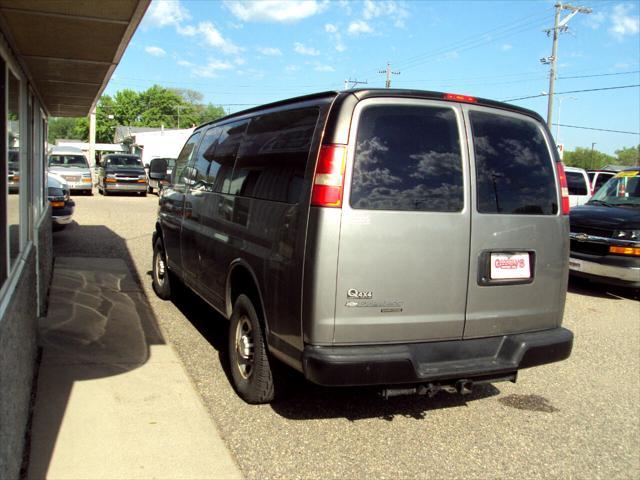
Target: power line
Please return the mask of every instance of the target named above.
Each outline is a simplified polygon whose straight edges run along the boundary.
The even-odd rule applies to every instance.
[[[559,124],[554,123],[553,125],[558,126],[570,128],[582,129],[589,130],[618,133],[636,135],[640,135],[640,132],[633,132],[614,130],[597,128],[580,126],[571,125]]]
[[[632,85],[620,86],[589,89],[577,90],[561,92],[556,92],[555,95],[560,95],[574,93],[580,93],[598,91],[619,89],[632,88],[636,87],[640,87],[640,84],[636,84]],[[536,95],[529,96],[516,98],[504,100],[501,101],[505,102],[510,102],[527,99],[536,98],[547,96],[547,94],[540,94]]]
[[[635,71],[623,72],[611,73],[599,74],[587,75],[569,76],[561,77],[557,77],[557,80],[572,79],[586,78],[599,77],[608,76],[625,75],[629,74],[640,73],[640,69]]]

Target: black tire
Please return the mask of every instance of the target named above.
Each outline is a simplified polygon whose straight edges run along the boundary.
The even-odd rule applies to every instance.
[[[270,403],[274,398],[274,379],[269,356],[266,347],[263,333],[257,313],[250,299],[245,295],[240,295],[235,302],[231,318],[229,334],[229,355],[231,374],[236,391],[243,400],[250,404]]]
[[[142,191],[141,196],[146,197],[147,196],[147,192],[145,192],[147,191],[143,192]]]
[[[161,239],[159,237],[155,243],[153,253],[152,278],[152,285],[154,290],[158,297],[164,300],[167,300],[171,298],[171,275],[168,268],[164,247]]]
[[[153,192],[153,187],[149,186],[148,185],[147,192],[150,194],[154,193]]]
[[[109,193],[106,188],[106,187],[103,186],[102,192],[105,197],[109,195]]]

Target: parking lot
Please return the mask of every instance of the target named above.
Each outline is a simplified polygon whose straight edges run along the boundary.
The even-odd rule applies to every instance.
[[[270,405],[250,406],[238,398],[231,387],[226,366],[227,328],[223,319],[191,293],[183,292],[176,303],[160,301],[151,290],[151,239],[157,206],[157,196],[103,196],[77,197],[74,222],[54,235],[55,256],[123,257],[141,282],[164,337],[178,353],[204,403],[246,478],[444,478],[542,477],[635,478],[640,470],[640,305],[638,293],[571,281],[566,307],[564,325],[575,333],[574,353],[567,361],[521,372],[516,384],[500,383],[483,387],[464,397],[442,393],[433,398],[414,396],[382,400],[374,389],[328,389],[311,385],[294,376],[288,399]]]

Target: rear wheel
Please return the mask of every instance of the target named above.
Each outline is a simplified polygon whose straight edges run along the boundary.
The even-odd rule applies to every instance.
[[[248,403],[253,404],[268,403],[274,399],[274,386],[273,375],[262,329],[255,309],[250,299],[245,295],[240,295],[235,302],[231,319],[229,335],[229,356],[231,373],[235,388],[240,397]]]
[[[152,277],[152,285],[155,292],[161,299],[166,300],[171,298],[170,274],[168,268],[166,260],[166,256],[163,244],[159,237],[155,242],[153,254]]]

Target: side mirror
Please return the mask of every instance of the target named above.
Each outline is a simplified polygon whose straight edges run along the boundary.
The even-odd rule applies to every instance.
[[[150,179],[157,180],[164,180],[166,176],[167,172],[167,161],[162,158],[157,158],[159,159],[154,159],[150,161],[149,168],[149,172],[148,174]]]

